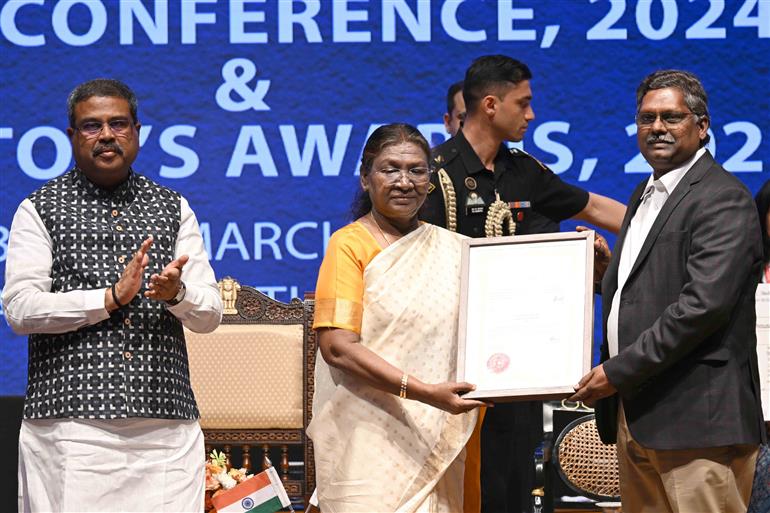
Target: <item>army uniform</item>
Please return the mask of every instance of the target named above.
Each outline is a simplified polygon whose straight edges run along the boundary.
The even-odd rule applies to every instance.
[[[433,150],[433,165],[435,169],[426,201],[420,214],[420,219],[471,237],[484,237],[488,211],[498,198],[510,208],[515,234],[527,234],[559,231],[558,222],[573,217],[586,207],[588,200],[588,192],[564,182],[544,165],[524,151],[501,146],[495,159],[493,173],[485,167],[461,132]],[[482,511],[488,513],[529,511],[534,478],[533,454],[535,446],[542,438],[542,403],[529,401],[498,404],[487,411],[482,427],[481,452]],[[502,263],[499,272],[505,272],[506,267]]]

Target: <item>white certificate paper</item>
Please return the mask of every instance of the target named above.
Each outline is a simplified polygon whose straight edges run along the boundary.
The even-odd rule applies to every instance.
[[[755,297],[756,301],[756,325],[757,347],[760,381],[760,387],[763,413],[765,420],[770,420],[770,283],[760,283],[757,288]]]
[[[477,389],[465,396],[494,399],[519,399],[564,397],[573,393],[572,387],[590,369],[593,322],[593,232],[582,232],[469,240],[465,242],[463,268],[463,301],[460,318],[460,353],[458,357],[458,379],[475,384]]]

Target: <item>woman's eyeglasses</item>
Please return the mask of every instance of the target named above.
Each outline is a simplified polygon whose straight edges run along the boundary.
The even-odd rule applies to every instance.
[[[392,167],[381,168],[374,171],[382,176],[387,183],[397,183],[403,175],[411,182],[416,185],[421,185],[428,182],[432,173],[432,169],[428,167],[415,167],[408,169],[403,169]]]

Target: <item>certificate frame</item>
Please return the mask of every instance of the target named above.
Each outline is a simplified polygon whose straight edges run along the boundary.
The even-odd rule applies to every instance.
[[[591,369],[594,311],[593,285],[595,232],[590,231],[501,237],[463,240],[462,252],[460,313],[458,327],[457,380],[474,383],[477,388],[462,397],[503,402],[521,400],[565,398],[574,393],[573,386]],[[515,340],[519,333],[528,340]]]

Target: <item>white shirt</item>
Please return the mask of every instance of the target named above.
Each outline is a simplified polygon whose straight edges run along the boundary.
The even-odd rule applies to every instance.
[[[105,307],[105,289],[77,290],[61,293],[51,293],[52,240],[30,199],[25,199],[15,213],[11,228],[7,251],[6,282],[2,297],[5,316],[12,329],[19,334],[42,333],[64,333],[97,323],[109,318],[110,314]],[[175,248],[174,258],[186,254],[190,257],[183,269],[182,278],[187,289],[184,300],[175,306],[167,306],[168,311],[174,315],[190,330],[203,333],[213,331],[220,323],[222,307],[220,295],[213,271],[209,263],[196,218],[187,201],[181,197],[181,220]]]
[[[620,256],[618,271],[618,286],[612,300],[607,325],[607,337],[610,357],[616,356],[618,352],[618,324],[619,304],[622,291],[639,253],[652,226],[668,198],[681,180],[697,160],[707,151],[702,147],[682,166],[666,173],[657,180],[651,175],[640,201],[640,205],[630,223],[626,233]]]

